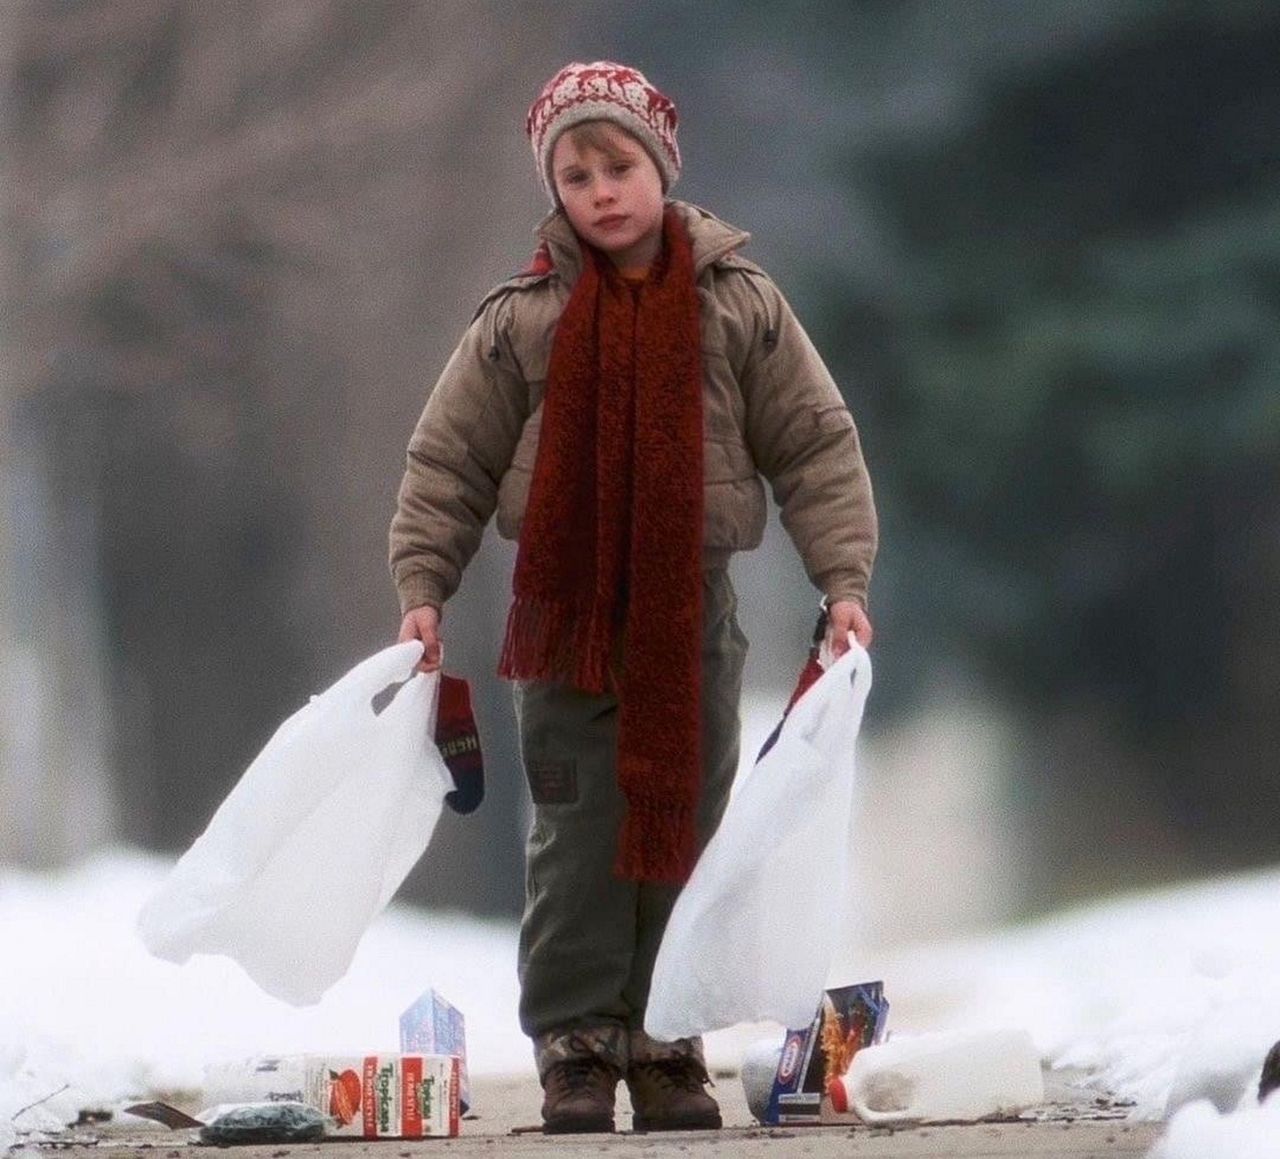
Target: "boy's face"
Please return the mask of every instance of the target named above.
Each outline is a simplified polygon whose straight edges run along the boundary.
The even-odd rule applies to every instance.
[[[567,131],[557,139],[552,155],[552,171],[558,197],[573,227],[581,239],[603,251],[621,268],[644,268],[656,257],[660,247],[664,205],[661,175],[651,157],[636,139],[613,124],[603,123],[599,127],[608,143],[608,152],[588,145],[580,148]]]

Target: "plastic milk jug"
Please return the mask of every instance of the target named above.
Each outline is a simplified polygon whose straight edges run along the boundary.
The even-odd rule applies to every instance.
[[[764,1123],[783,1046],[779,1034],[755,1041],[746,1051],[740,1069],[740,1077],[749,1110],[757,1121]]]
[[[1044,1088],[1038,1052],[1026,1030],[1005,1029],[944,1032],[891,1039],[883,1044],[866,1047],[857,1053],[846,1075],[832,1080],[827,1090],[836,1112],[852,1111],[868,1124],[891,1124],[916,1121],[970,1121],[993,1115],[1014,1115],[1044,1101]]]

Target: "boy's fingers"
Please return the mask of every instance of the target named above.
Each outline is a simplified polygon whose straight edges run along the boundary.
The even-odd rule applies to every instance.
[[[873,627],[865,610],[858,605],[854,604],[853,624],[851,628],[859,644],[865,649],[870,647],[874,634]]]
[[[863,648],[869,648],[874,634],[869,618],[861,605],[853,601],[837,601],[828,608],[830,620],[828,635],[829,646],[833,656],[837,658],[848,651],[848,636],[850,632]]]
[[[416,671],[429,672],[439,670],[441,662],[441,650],[438,641],[424,641],[424,651],[416,667]]]
[[[437,670],[440,666],[441,650],[438,637],[434,637],[430,640],[424,640],[424,652],[418,666],[419,670],[426,672]]]
[[[405,614],[400,628],[398,642],[402,643],[412,640],[420,640],[424,647],[423,655],[416,667],[418,671],[427,672],[436,670],[440,667],[441,649],[439,638],[439,614],[434,608],[424,607],[411,610]]]

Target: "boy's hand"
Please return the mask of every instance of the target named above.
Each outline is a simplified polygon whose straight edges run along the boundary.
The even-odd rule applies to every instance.
[[[827,644],[833,659],[837,659],[848,651],[848,636],[851,631],[856,640],[864,649],[869,648],[874,634],[872,626],[865,610],[856,601],[837,601],[828,606]]]
[[[415,639],[422,640],[424,647],[423,656],[416,668],[417,671],[428,672],[437,670],[440,666],[441,650],[439,634],[440,613],[436,608],[424,605],[407,612],[403,618],[397,643],[402,643]]]

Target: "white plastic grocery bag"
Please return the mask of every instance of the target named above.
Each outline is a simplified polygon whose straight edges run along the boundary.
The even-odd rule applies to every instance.
[[[413,673],[423,646],[415,641],[392,646],[365,660],[282,724],[214,815],[210,823],[141,912],[137,929],[152,954],[182,964],[195,952],[230,955],[268,993],[296,1005],[313,1004],[346,972],[362,934],[394,893],[428,844],[452,781],[433,742],[438,674]]]
[[[851,648],[798,700],[784,720],[775,743],[738,782],[720,826],[703,853],[673,910],[653,971],[644,1029],[655,1038],[669,1041],[745,1022],[772,1020],[789,1027],[808,1026],[825,984],[847,909],[850,828],[855,774],[855,748],[872,674],[868,653],[851,640]]]

